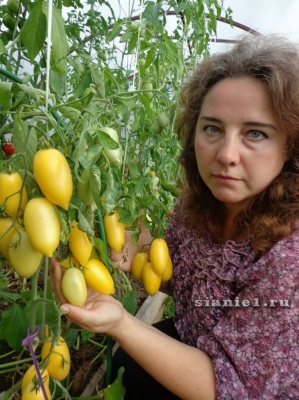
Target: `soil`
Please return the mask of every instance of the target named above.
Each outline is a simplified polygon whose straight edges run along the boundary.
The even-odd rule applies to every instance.
[[[95,372],[98,370],[102,363],[102,359],[98,357],[99,349],[95,344],[86,341],[80,343],[79,350],[71,348],[71,360],[72,362],[70,376],[70,382],[73,382],[70,391],[71,396],[78,397],[86,387],[92,378]],[[24,372],[16,370],[15,372],[8,375],[0,375],[0,393],[11,388],[13,384],[20,380]],[[135,281],[129,274],[129,279],[133,290],[135,290],[137,295],[137,311],[148,296],[144,289],[142,283]],[[9,292],[17,292],[22,282],[19,278],[16,278],[11,280],[9,287]],[[91,340],[101,343],[103,339],[103,335],[96,334]],[[0,307],[0,312],[4,311],[9,305],[7,302],[1,302]],[[17,394],[11,398],[11,400],[16,400],[20,398]],[[4,360],[0,360],[0,364],[4,363]],[[12,358],[6,361],[14,361]]]

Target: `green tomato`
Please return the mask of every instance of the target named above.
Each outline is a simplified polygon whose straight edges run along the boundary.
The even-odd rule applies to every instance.
[[[9,30],[13,31],[15,27],[16,22],[16,18],[11,14],[5,14],[3,17],[3,23]]]
[[[169,117],[167,113],[163,111],[159,114],[158,119],[159,124],[162,129],[166,129],[169,125]]]
[[[151,98],[153,96],[153,92],[151,91],[153,88],[153,84],[151,82],[147,82],[143,84],[142,88],[145,92],[144,91],[144,96],[145,96],[149,98]]]
[[[79,307],[83,306],[87,298],[87,288],[85,280],[83,274],[79,268],[73,267],[69,267],[65,272],[62,278],[61,285],[62,292],[64,296],[69,303]]]
[[[12,14],[16,14],[18,12],[19,6],[19,1],[17,0],[8,0],[7,3],[7,10]]]

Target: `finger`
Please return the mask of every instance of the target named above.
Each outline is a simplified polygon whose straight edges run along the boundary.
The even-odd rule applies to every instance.
[[[65,303],[66,301],[65,297],[63,295],[61,288],[61,281],[63,273],[62,270],[61,266],[59,263],[58,259],[54,257],[51,258],[50,266],[49,271],[50,269],[51,286],[53,291],[61,303]]]
[[[74,306],[68,303],[64,303],[60,308],[60,311],[66,316],[69,321],[78,325],[84,329],[88,331],[95,331],[95,322],[97,319],[92,311],[80,307]],[[98,333],[102,333],[98,330],[97,328]]]

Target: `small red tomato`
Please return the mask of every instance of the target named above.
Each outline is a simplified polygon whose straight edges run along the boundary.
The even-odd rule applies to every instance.
[[[15,152],[15,148],[13,143],[9,142],[3,144],[2,148],[5,154],[9,156],[14,154]]]

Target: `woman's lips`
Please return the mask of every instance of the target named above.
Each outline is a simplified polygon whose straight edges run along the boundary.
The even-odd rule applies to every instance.
[[[218,180],[223,181],[238,181],[241,180],[232,176],[219,174],[213,174],[212,176]]]

